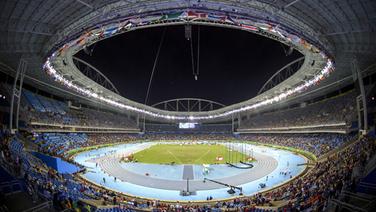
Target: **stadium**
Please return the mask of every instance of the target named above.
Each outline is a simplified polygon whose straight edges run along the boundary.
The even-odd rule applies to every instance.
[[[124,0],[1,0],[0,5],[0,149],[0,212],[25,211],[90,211],[95,212],[162,211],[362,211],[376,211],[376,135],[375,131],[376,111],[376,0],[230,0],[210,1],[202,0],[142,1]]]

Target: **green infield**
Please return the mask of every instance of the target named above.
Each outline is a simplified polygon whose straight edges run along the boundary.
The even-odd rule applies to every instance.
[[[146,149],[136,153],[132,156],[132,160],[143,163],[160,164],[169,164],[173,163],[178,164],[222,164],[228,162],[234,163],[241,160],[250,162],[251,161],[248,156],[240,152],[232,150],[231,152],[226,146],[220,145],[196,144],[189,145],[178,144],[157,144]]]

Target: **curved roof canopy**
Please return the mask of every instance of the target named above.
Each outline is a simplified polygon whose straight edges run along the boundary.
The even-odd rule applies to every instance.
[[[132,1],[92,0],[58,1],[46,0],[20,1],[9,0],[0,2],[1,33],[0,38],[0,61],[11,68],[16,69],[18,61],[22,58],[28,61],[27,77],[37,80],[40,85],[53,85],[56,89],[51,90],[62,93],[67,86],[72,88],[69,95],[78,96],[84,94],[85,99],[101,98],[103,105],[115,106],[152,117],[168,119],[184,119],[195,120],[223,118],[245,111],[287,99],[289,96],[298,95],[311,86],[317,87],[325,85],[351,76],[350,59],[357,57],[360,68],[364,68],[376,61],[376,39],[374,35],[376,24],[376,2],[371,0],[347,1],[319,1],[287,0],[275,1],[271,0],[249,1]],[[285,43],[297,49],[305,55],[305,62],[299,71],[279,85],[250,100],[218,110],[202,113],[174,113],[160,110],[132,102],[98,85],[92,85],[91,80],[81,74],[73,64],[72,55],[88,44],[131,30],[146,27],[169,24],[182,24],[193,21],[197,24],[211,24],[232,27],[257,33]],[[46,61],[45,70],[41,68]],[[332,73],[334,62],[336,69]]]

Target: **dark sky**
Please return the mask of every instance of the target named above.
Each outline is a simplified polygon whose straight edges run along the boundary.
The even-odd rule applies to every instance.
[[[279,42],[251,33],[239,30],[205,26],[200,26],[200,73],[196,82],[192,72],[190,42],[185,39],[184,32],[184,25],[167,27],[165,36],[154,75],[148,101],[149,105],[169,99],[187,97],[203,98],[219,102],[228,105],[249,99],[255,96],[264,83],[279,69],[293,60],[302,56],[299,52],[295,51],[290,56],[286,56],[283,47]],[[158,27],[139,30],[126,33],[102,41],[95,44],[91,57],[82,51],[76,55],[100,70],[112,81],[123,96],[137,102],[144,103],[152,68],[164,27]],[[192,32],[195,64],[197,60],[197,26],[193,26]]]

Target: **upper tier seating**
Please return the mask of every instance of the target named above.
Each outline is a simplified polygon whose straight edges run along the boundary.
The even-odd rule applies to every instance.
[[[320,156],[334,149],[343,145],[347,142],[354,140],[355,135],[334,134],[287,134],[265,135],[252,134],[248,135],[241,135],[239,138],[244,140],[257,141],[261,143],[277,145],[282,146],[286,146],[304,150],[312,153],[316,155],[316,156]]]
[[[350,91],[350,92],[318,102],[310,104],[304,107],[300,107],[284,110],[254,115],[240,124],[240,129],[269,129],[267,130],[289,127],[294,127],[318,125],[323,125],[344,123],[344,127],[348,127],[352,121],[356,120],[356,95],[355,91]]]
[[[30,123],[49,125],[64,125],[75,126],[94,127],[130,129],[138,129],[136,122],[125,115],[121,114],[117,114],[110,112],[106,112],[83,107],[79,109],[70,109],[67,104],[61,101],[48,98],[24,89],[23,92],[23,98],[21,100],[22,105],[20,113],[23,119]]]
[[[38,97],[31,92],[26,90],[24,90],[23,94],[33,108],[35,110],[39,112],[44,112],[48,111],[46,109],[40,101]]]
[[[62,155],[68,151],[68,150],[80,147],[85,143],[87,142],[88,138],[87,134],[81,133],[45,133],[40,135],[34,139],[33,140],[36,144],[40,145],[41,148],[45,151],[51,154]]]
[[[30,141],[36,144],[40,147],[40,151],[47,153],[51,155],[55,155],[65,157],[69,150],[90,146],[113,143],[124,142],[136,140],[138,137],[137,135],[123,134],[91,134],[89,135],[85,133],[41,133],[30,136]]]

